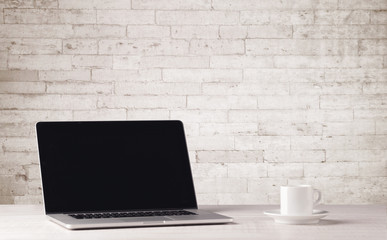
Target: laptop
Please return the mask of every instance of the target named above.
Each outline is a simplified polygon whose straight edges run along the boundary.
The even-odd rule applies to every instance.
[[[198,209],[183,125],[182,121],[167,120],[163,121],[81,121],[59,122],[38,122],[36,126],[43,191],[44,205],[47,217],[52,221],[68,229],[77,229],[171,225],[228,223],[234,220],[229,217]]]

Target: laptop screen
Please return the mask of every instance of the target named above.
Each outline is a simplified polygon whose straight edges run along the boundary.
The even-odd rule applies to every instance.
[[[38,144],[43,186],[44,201],[46,213],[60,213],[98,211],[142,210],[153,209],[170,209],[197,208],[193,183],[183,125],[180,121],[109,121],[105,122],[39,122],[37,126]]]

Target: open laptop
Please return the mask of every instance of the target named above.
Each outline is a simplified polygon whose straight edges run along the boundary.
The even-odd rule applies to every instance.
[[[113,121],[81,122],[40,122],[36,124],[43,191],[45,211],[50,220],[66,228],[71,229],[165,225],[225,223],[232,222],[232,218],[198,209],[196,199],[183,125],[181,121],[165,120],[167,121]]]

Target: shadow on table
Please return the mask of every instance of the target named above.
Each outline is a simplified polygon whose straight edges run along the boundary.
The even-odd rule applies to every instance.
[[[320,221],[318,225],[331,225],[344,224],[345,222],[346,221],[332,220],[320,220]]]

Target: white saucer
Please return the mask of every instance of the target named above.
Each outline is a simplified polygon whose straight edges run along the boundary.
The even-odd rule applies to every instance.
[[[269,210],[264,212],[264,214],[268,216],[273,218],[276,223],[289,224],[296,225],[311,224],[315,224],[319,223],[319,220],[324,217],[328,215],[328,211],[320,210],[313,210],[313,214],[308,216],[295,216],[281,215],[280,213],[280,209],[275,209],[277,210]]]

